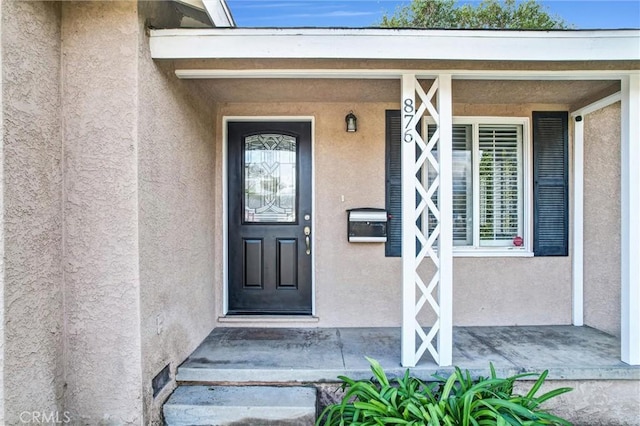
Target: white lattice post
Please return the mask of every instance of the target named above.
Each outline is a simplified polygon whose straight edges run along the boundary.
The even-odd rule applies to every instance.
[[[414,224],[415,199],[414,180],[415,176],[413,172],[415,163],[415,129],[413,125],[413,119],[415,115],[415,88],[416,80],[414,74],[402,75],[402,105],[401,110],[403,134],[402,153],[402,160],[401,164],[402,172],[402,290],[403,297],[401,356],[401,364],[406,367],[412,367],[416,365],[416,334],[414,325],[415,319],[415,282],[414,278],[416,266],[416,253]]]
[[[640,73],[634,73],[622,79],[621,92],[622,96],[621,109],[621,211],[621,348],[621,357],[622,361],[632,365],[640,365],[640,261],[640,212],[640,159]]]
[[[439,358],[438,362],[440,366],[448,366],[452,364],[453,335],[453,322],[452,318],[453,306],[453,266],[452,262],[453,242],[453,203],[452,170],[452,106],[451,75],[442,75],[438,75],[438,104],[440,137],[439,144],[440,183],[439,192],[440,226],[439,248],[440,272],[439,295],[440,317],[440,330],[438,334],[438,348]]]
[[[452,136],[451,75],[445,75],[437,77],[426,93],[412,73],[402,76],[402,218],[403,312],[402,335],[402,364],[408,367],[415,366],[427,349],[439,365],[450,365],[452,356],[452,172]],[[436,128],[427,142],[415,128],[426,112],[436,121]],[[417,319],[424,306],[431,308],[437,317],[426,333]],[[430,262],[434,272],[426,283],[419,271],[422,261]],[[433,105],[436,91],[439,95],[437,104],[442,113]],[[433,342],[437,338],[437,349]]]

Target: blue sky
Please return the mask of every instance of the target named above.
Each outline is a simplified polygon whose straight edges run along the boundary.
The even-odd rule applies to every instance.
[[[226,0],[239,27],[365,27],[375,25],[384,13],[392,14],[399,5],[406,4],[411,0]],[[640,0],[539,0],[551,14],[560,16],[578,29],[640,28]]]

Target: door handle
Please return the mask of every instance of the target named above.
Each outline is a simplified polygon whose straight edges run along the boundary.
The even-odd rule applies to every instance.
[[[311,254],[310,241],[310,236],[311,230],[309,226],[305,226],[304,229],[305,238],[306,248],[306,254],[309,255]]]

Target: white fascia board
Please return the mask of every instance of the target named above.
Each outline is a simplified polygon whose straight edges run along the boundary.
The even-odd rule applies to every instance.
[[[225,0],[202,0],[203,5],[211,21],[215,27],[220,28],[224,28],[235,27],[236,25],[229,9],[227,5]]]
[[[640,30],[582,31],[509,31],[487,30],[421,30],[361,29],[255,29],[236,28],[232,29],[188,29],[152,30],[150,40],[151,52],[153,59],[166,59],[247,58],[251,59],[270,58],[293,59],[404,59],[427,60],[484,60],[507,61],[597,61],[640,60]]]

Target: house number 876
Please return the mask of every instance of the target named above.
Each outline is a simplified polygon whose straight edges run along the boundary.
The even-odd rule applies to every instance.
[[[413,120],[415,111],[414,102],[412,99],[405,99],[404,102],[403,113],[404,111],[405,126],[403,138],[404,142],[408,143],[413,142],[414,136],[413,138],[413,133],[411,129],[411,124]]]

